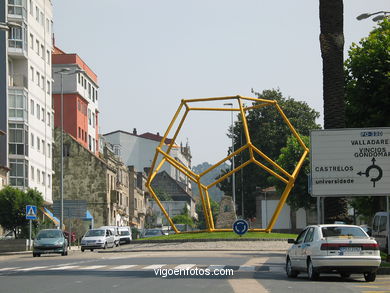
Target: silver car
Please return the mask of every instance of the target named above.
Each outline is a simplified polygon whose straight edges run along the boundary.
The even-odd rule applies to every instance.
[[[376,276],[376,272],[381,262],[379,247],[376,241],[368,235],[361,227],[352,225],[332,225],[314,225],[306,227],[299,235],[296,240],[290,239],[288,242],[293,244],[287,252],[286,259],[286,272],[288,277],[295,277],[302,272],[307,272],[309,280],[316,280],[320,275],[320,273],[335,273],[339,274],[344,278],[348,278],[353,273],[363,274],[366,281],[371,282],[375,280]]]
[[[88,249],[92,251],[95,249],[103,248],[104,249],[111,247],[111,248],[115,246],[114,237],[113,232],[109,229],[92,229],[88,231],[87,231],[85,235],[83,237],[81,241],[81,250],[83,253],[85,249]]]

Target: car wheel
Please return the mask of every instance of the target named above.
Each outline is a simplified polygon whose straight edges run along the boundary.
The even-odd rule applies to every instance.
[[[39,257],[42,255],[40,253],[36,253],[36,256]]]
[[[62,254],[61,252],[61,256],[66,256],[67,254],[67,248],[65,245],[63,248]]]
[[[317,280],[319,276],[319,274],[313,265],[311,259],[308,259],[307,264],[307,272],[309,280]]]
[[[288,277],[291,278],[296,278],[298,276],[298,272],[292,269],[292,266],[290,258],[287,258],[286,265],[286,272]]]
[[[37,257],[37,254],[35,253],[33,253],[33,257]]]
[[[107,242],[105,242],[103,249],[107,249]]]
[[[341,278],[348,278],[352,275],[350,273],[340,273]]]
[[[368,273],[364,273],[364,277],[367,282],[371,282],[375,281],[376,277],[376,272],[366,272]]]
[[[93,250],[95,249],[90,249],[91,252],[95,251]]]
[[[84,252],[86,250],[83,248],[81,248],[81,252]]]

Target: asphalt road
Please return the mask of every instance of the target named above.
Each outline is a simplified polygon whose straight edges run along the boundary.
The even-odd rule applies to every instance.
[[[284,252],[272,251],[180,251],[147,251],[125,252],[113,251],[108,253],[71,251],[68,256],[46,255],[34,259],[31,255],[22,255],[0,256],[0,293],[69,292],[97,293],[102,292],[151,292],[155,293],[172,292],[219,292],[224,293],[259,292],[314,292],[318,293],[327,292],[390,292],[390,276],[378,276],[376,281],[372,283],[366,283],[361,275],[354,275],[350,278],[345,280],[336,275],[329,275],[321,276],[320,280],[313,282],[308,280],[305,274],[300,275],[297,279],[287,279],[284,270]],[[174,275],[174,268],[183,270],[180,275]],[[173,274],[163,278],[163,272]],[[203,271],[203,275],[195,276],[195,271],[199,274]],[[205,276],[206,269],[211,273]]]

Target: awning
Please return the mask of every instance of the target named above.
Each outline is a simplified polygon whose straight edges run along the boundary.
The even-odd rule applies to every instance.
[[[91,214],[87,209],[86,212],[84,219],[83,217],[84,222],[85,221],[88,221],[93,220],[93,216]]]
[[[43,207],[40,208],[43,213],[57,226],[61,225],[60,224],[60,220],[54,216],[52,212],[46,208],[45,207],[41,208]]]

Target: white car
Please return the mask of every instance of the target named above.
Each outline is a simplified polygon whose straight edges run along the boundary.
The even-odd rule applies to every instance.
[[[94,249],[101,248],[106,249],[107,247],[111,247],[111,248],[115,246],[114,237],[110,229],[102,229],[98,228],[100,229],[92,229],[86,232],[81,241],[81,250],[83,253],[85,249],[90,249],[92,252]]]
[[[286,272],[288,277],[296,277],[301,272],[307,272],[309,280],[314,280],[318,278],[321,273],[339,273],[343,278],[347,278],[353,273],[362,273],[367,282],[371,282],[375,280],[376,276],[376,272],[381,262],[379,247],[377,243],[374,239],[369,237],[361,227],[352,225],[328,224],[330,225],[314,225],[306,227],[298,236],[296,240],[290,239],[287,241],[293,244],[287,252],[286,259]]]
[[[112,233],[114,237],[115,246],[118,247],[120,244],[120,234],[118,228],[118,226],[102,226],[98,229],[107,229],[111,230]]]

